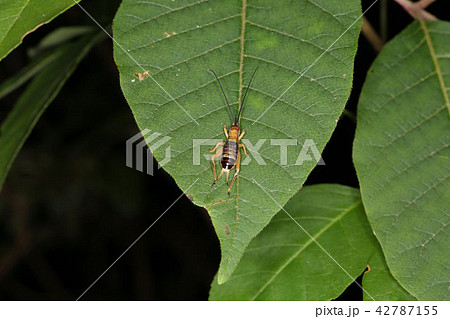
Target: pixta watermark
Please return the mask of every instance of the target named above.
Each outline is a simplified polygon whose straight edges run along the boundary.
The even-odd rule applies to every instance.
[[[144,172],[144,166],[146,166],[146,173],[153,176],[154,170],[153,159],[153,155],[148,145],[154,150],[155,150],[165,145],[171,138],[170,136],[162,136],[163,134],[156,132],[151,133],[150,129],[146,129],[130,138],[126,142],[126,167],[134,168],[139,171]],[[170,145],[166,145],[165,150],[165,156],[163,160],[159,161],[158,165],[158,169],[169,162],[171,159],[171,149]]]
[[[264,153],[261,149],[264,147],[268,150],[267,146],[270,146],[270,153],[280,154],[278,159],[271,158],[274,160],[281,166],[298,166],[303,165],[304,162],[311,161],[317,162],[317,165],[325,165],[325,164],[315,143],[312,139],[306,139],[302,142],[295,139],[260,139],[255,142],[253,142],[247,139],[242,139],[241,141],[246,147],[248,152],[248,156],[244,156],[244,159],[240,165],[247,165],[254,159],[258,165],[267,165]],[[193,165],[200,165],[202,156],[207,160],[211,160],[211,151],[205,154],[201,146],[213,146],[222,141],[221,139],[193,139]]]
[[[281,166],[300,166],[307,162],[314,162],[318,165],[326,165],[313,139],[306,139],[302,141],[295,139],[259,139],[255,141],[251,141],[248,139],[242,139],[241,142],[245,145],[248,152],[248,156],[243,155],[242,166],[248,165],[253,161],[258,165],[267,165],[267,161],[274,161]],[[150,148],[154,151],[164,147],[164,158],[158,162],[158,169],[171,161],[172,157],[172,150],[169,141],[173,138],[157,132],[152,132],[148,128],[133,136],[126,141],[126,166],[151,175],[154,173],[153,155]],[[206,160],[210,161],[212,154],[209,150],[213,148],[216,144],[224,141],[221,139],[192,139],[192,165],[196,166],[201,165],[202,161]],[[271,156],[270,159],[264,152],[270,152]]]

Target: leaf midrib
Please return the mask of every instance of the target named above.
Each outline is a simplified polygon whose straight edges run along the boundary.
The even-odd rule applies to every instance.
[[[239,77],[239,106],[241,103],[242,94],[243,78],[243,74],[244,52],[245,33],[246,17],[246,12],[247,0],[243,0],[242,4],[241,21],[241,25],[240,46],[240,56]]]
[[[243,76],[244,50],[245,46],[244,47],[245,41],[245,34],[246,14],[247,0],[242,0],[241,19],[240,47],[240,54],[239,77],[239,84],[238,109],[241,103]],[[238,220],[239,208],[239,193],[240,179],[238,174],[236,181],[236,203],[235,207],[236,213],[236,220],[234,224],[234,228],[232,241],[231,246],[231,252],[228,256],[227,262],[224,268],[224,273],[226,274],[228,269],[231,258],[233,255],[232,251],[234,250],[234,245],[235,245],[238,226],[239,218]],[[226,275],[226,279],[230,276]],[[237,152],[240,152],[239,148]],[[220,282],[220,275],[219,280]]]
[[[254,300],[270,285],[283,270],[307,248],[314,242],[316,242],[321,235],[322,235],[343,218],[349,213],[356,208],[361,204],[361,200],[359,200],[345,210],[340,214],[321,230],[317,234],[313,236],[294,254],[282,265],[266,283],[260,289],[255,296],[249,300]]]
[[[446,88],[443,76],[438,60],[429,32],[425,23],[423,19],[419,18],[420,23],[423,30],[430,53],[436,72],[444,99],[447,108],[450,116],[450,102],[449,97],[446,91]]]

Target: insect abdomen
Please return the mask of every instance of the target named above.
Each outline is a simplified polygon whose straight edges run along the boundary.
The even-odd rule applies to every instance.
[[[223,148],[223,152],[221,158],[221,164],[222,168],[228,170],[232,169],[235,165],[237,160],[238,150],[238,143],[234,141],[230,141],[228,140],[225,144]]]

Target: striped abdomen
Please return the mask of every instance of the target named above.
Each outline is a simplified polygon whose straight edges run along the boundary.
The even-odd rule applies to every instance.
[[[231,140],[227,140],[223,148],[223,152],[221,158],[221,164],[222,168],[228,170],[232,169],[235,165],[237,160],[238,152],[239,147],[237,142]]]

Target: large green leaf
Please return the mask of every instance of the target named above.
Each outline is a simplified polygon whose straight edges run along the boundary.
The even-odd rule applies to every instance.
[[[43,24],[48,22],[81,0],[73,1],[75,0],[0,0],[0,60],[4,58],[10,52],[22,42],[23,37]]]
[[[89,50],[99,39],[103,38],[104,35],[96,32],[85,36],[75,42],[61,45],[52,53],[47,58],[48,60],[42,71],[34,78],[5,120],[0,126],[0,189],[16,156],[42,114],[57,95],[66,81],[70,76],[79,62]]]
[[[379,248],[365,215],[358,190],[345,186],[324,184],[305,187],[289,201],[285,207],[287,214],[281,210],[269,224],[250,244],[236,270],[227,283],[219,285],[214,281],[210,294],[212,300],[329,300],[338,297],[352,281],[364,271],[371,255]],[[334,259],[334,260],[317,245],[314,240],[318,242]],[[302,226],[314,239],[313,241],[296,223]],[[292,215],[296,222],[287,215]]]
[[[122,89],[141,130],[148,129],[170,136],[171,160],[163,168],[170,173],[182,190],[188,189],[196,204],[207,208],[221,243],[222,259],[218,277],[221,283],[226,281],[233,272],[250,240],[261,231],[279,209],[279,205],[267,196],[266,191],[282,206],[297,192],[317,162],[315,158],[300,165],[295,165],[305,139],[312,139],[321,152],[332,134],[349,94],[352,82],[353,60],[356,49],[359,27],[360,3],[356,0],[334,1],[315,0],[281,1],[255,0],[151,1],[124,0],[114,20],[115,59],[119,69]],[[201,156],[200,165],[193,165],[193,143],[195,139],[223,139],[223,123],[230,124],[223,96],[208,67],[212,68],[220,77],[235,113],[244,86],[255,68],[259,68],[243,112],[241,127],[247,131],[245,137],[253,146],[261,139],[266,139],[259,152],[266,165],[257,165],[254,156],[248,165],[244,165],[229,198],[224,177],[211,189],[213,176],[210,162]],[[270,139],[293,139],[297,146],[290,146],[286,166],[280,160],[280,147],[271,143]],[[154,148],[150,145],[156,159],[161,161],[166,155],[165,147]],[[150,70],[150,76],[142,81],[136,80],[135,73]],[[303,72],[307,71],[271,108],[270,106]],[[211,146],[202,146],[202,153],[206,153]]]
[[[450,188],[449,182],[450,170],[449,160],[450,154],[449,86],[450,80],[450,22],[415,22],[389,43],[383,50],[372,66],[362,92],[358,109],[358,123],[354,146],[354,160],[361,188],[362,199],[370,222],[381,244],[388,265],[393,275],[405,289],[417,298],[430,300],[449,299],[450,268],[450,237],[449,226]]]
[[[404,289],[392,276],[387,266],[381,249],[377,249],[368,262],[370,270],[364,274],[362,283],[365,290],[370,293],[370,297],[365,291],[363,295],[364,300],[369,301],[374,299],[378,301],[410,301],[417,300]]]

